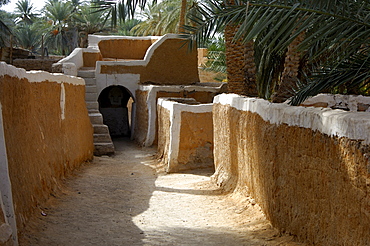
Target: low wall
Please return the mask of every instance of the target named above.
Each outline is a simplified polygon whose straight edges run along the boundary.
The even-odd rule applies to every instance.
[[[162,160],[166,172],[176,172],[186,170],[201,168],[213,167],[213,134],[212,111],[212,104],[203,104],[197,103],[194,99],[174,98],[158,98],[158,155]]]
[[[158,98],[165,97],[188,98],[193,98],[197,101],[203,103],[211,103],[216,95],[225,92],[227,88],[225,83],[199,83],[195,85],[182,86],[166,86],[146,85],[148,86],[141,85],[135,94],[136,112],[141,112],[136,114],[133,138],[138,144],[145,146],[150,146],[157,143],[157,102]]]
[[[49,72],[52,72],[52,66],[53,64],[58,62],[61,58],[57,58],[53,59],[49,58],[44,58],[46,59],[16,59],[13,61],[13,65],[19,68],[23,68],[26,70],[41,70]]]
[[[6,154],[1,158],[0,168],[7,171],[4,177],[8,175],[10,180],[4,187],[11,187],[12,201],[4,201],[4,193],[2,189],[3,202],[13,206],[18,230],[20,232],[35,212],[40,213],[38,209],[51,195],[59,190],[61,181],[65,176],[84,162],[93,159],[93,130],[88,115],[85,102],[85,88],[83,79],[62,75],[55,75],[44,72],[29,72],[0,62],[0,105],[2,109],[2,124],[4,131],[3,139],[6,147]],[[7,210],[7,216],[12,215]]]
[[[263,100],[223,94],[215,98],[213,114],[214,128],[214,155],[216,171],[213,178],[220,186],[250,195],[257,201],[274,227],[297,236],[299,240],[317,245],[369,245],[370,239],[370,160],[370,117],[368,113],[360,112],[355,113],[321,108],[294,107],[282,104],[273,104]]]

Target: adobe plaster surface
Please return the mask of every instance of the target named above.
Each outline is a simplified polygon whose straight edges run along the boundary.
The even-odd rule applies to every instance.
[[[213,163],[212,147],[213,143],[212,104],[196,104],[194,99],[177,98],[159,98],[158,101],[159,122],[158,127],[158,155],[163,157],[163,163],[166,167],[166,172],[174,172],[191,169],[199,168],[212,167]],[[190,119],[191,126],[188,125]]]
[[[370,120],[370,114],[362,112],[355,113],[338,110],[316,108],[296,107],[280,104],[272,104],[261,99],[247,98],[235,95],[220,95],[215,98],[214,111],[215,144],[214,148],[216,172],[213,177],[216,182],[225,189],[232,190],[255,199],[273,225],[281,231],[296,235],[301,241],[319,245],[367,245],[370,240],[368,232],[370,225],[370,173],[368,128]]]
[[[314,131],[317,130],[324,134],[331,136],[346,137],[350,139],[363,140],[365,144],[370,144],[370,115],[366,112],[348,112],[341,110],[335,110],[328,108],[300,107],[292,107],[285,104],[274,104],[262,99],[241,97],[243,96],[233,94],[224,94],[216,97],[213,103],[218,103],[224,105],[229,105],[239,110],[249,111],[254,113],[258,113],[264,120],[272,124],[286,124],[290,126],[296,126],[310,129]]]
[[[136,108],[136,112],[142,112],[137,114],[136,123],[140,125],[140,127],[136,128],[134,137],[138,143],[144,146],[150,146],[156,142],[157,118],[157,100],[161,97],[170,97],[193,98],[202,103],[210,103],[215,95],[224,92],[225,88],[225,83],[206,83],[208,84],[185,85],[170,86],[166,85],[158,86],[160,85],[140,85],[138,90],[139,94],[142,98],[137,98],[136,106],[141,108]],[[140,110],[145,108],[145,110],[138,111]],[[146,134],[144,137],[144,130]]]
[[[4,130],[5,147],[0,149],[7,152],[1,153],[1,190],[1,194],[7,198],[3,200],[6,215],[9,219],[8,223],[13,228],[13,236],[17,236],[15,229],[15,222],[11,222],[15,217],[18,234],[28,222],[30,217],[37,211],[38,205],[44,201],[59,188],[59,182],[69,173],[83,162],[92,158],[93,150],[92,126],[88,117],[86,106],[84,100],[84,79],[58,74],[50,74],[45,72],[35,71],[27,72],[23,69],[19,69],[1,62],[0,67],[0,102],[2,106],[2,117],[1,126]],[[13,205],[10,199],[9,188],[13,199]],[[14,212],[10,212],[13,206]]]

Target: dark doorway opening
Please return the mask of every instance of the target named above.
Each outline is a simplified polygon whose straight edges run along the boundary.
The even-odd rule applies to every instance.
[[[131,118],[132,108],[134,101],[132,96],[128,89],[122,86],[109,86],[102,91],[99,96],[98,100],[100,113],[103,115],[103,123],[108,126],[111,137],[131,137]]]

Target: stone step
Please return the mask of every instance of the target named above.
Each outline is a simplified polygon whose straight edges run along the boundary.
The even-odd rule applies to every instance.
[[[85,101],[97,101],[98,98],[97,93],[85,93]]]
[[[101,112],[97,109],[88,109],[88,113],[90,114],[99,113]]]
[[[85,93],[97,93],[97,89],[96,85],[85,85]]]
[[[94,139],[94,143],[105,143],[110,142],[112,141],[110,136],[109,133],[104,133],[106,134],[95,134],[93,135]]]
[[[93,124],[94,133],[97,134],[109,134],[109,129],[107,125],[101,124]]]
[[[99,107],[99,105],[97,101],[86,101],[86,105],[88,110],[92,109],[96,109],[96,111]]]
[[[112,142],[108,143],[94,143],[95,150],[94,151],[94,155],[98,156],[105,155],[113,155],[114,153],[114,146]]]
[[[77,75],[78,77],[87,78],[95,78],[95,70],[78,70],[78,74]]]
[[[96,86],[96,79],[94,78],[84,78],[85,82],[85,86]]]
[[[103,118],[101,114],[99,113],[91,113],[93,114],[89,114],[90,120],[93,125],[96,124],[103,124]]]

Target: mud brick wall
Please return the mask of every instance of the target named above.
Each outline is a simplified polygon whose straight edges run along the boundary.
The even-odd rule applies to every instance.
[[[194,99],[176,98],[160,98],[158,101],[158,154],[167,172],[176,172],[193,169],[213,167],[213,139],[212,104],[199,104]]]
[[[135,125],[134,134],[133,139],[142,146],[144,142],[145,142],[148,130],[148,122],[149,114],[147,104],[147,99],[149,92],[147,91],[137,90],[136,93],[136,101],[135,99],[136,106]]]
[[[56,59],[17,59],[13,61],[13,65],[19,68],[23,68],[27,70],[41,70],[49,72],[52,72],[52,65],[60,60],[60,58]]]
[[[212,178],[222,187],[252,196],[259,204],[274,227],[297,236],[300,241],[318,245],[370,245],[370,163],[368,159],[370,153],[369,142],[370,116],[365,113],[351,113],[339,110],[306,108],[272,104],[265,101],[231,95],[221,95],[216,98],[213,111],[214,129],[214,154],[216,172]]]
[[[163,164],[168,163],[168,154],[170,150],[170,131],[171,123],[170,114],[170,110],[165,108],[158,105],[157,112],[159,117],[158,118],[158,136],[157,151],[158,159],[160,159]]]
[[[85,95],[84,80],[62,75],[54,75],[44,72],[26,73],[24,70],[1,64],[2,73],[0,75],[0,101],[2,108],[4,135],[7,153],[8,165],[13,197],[16,221],[19,233],[35,212],[40,213],[39,206],[47,200],[50,195],[60,190],[61,180],[84,162],[93,159],[93,130],[88,115],[84,99]]]
[[[158,136],[157,131],[158,127],[157,114],[157,103],[158,99],[163,97],[180,98],[191,98],[201,103],[211,103],[214,97],[226,90],[225,84],[218,83],[214,84],[210,83],[205,83],[203,84],[199,84],[192,86],[156,86],[154,85],[142,86],[136,91],[135,96],[136,110],[133,139],[140,145],[149,146],[153,144],[157,144]]]

